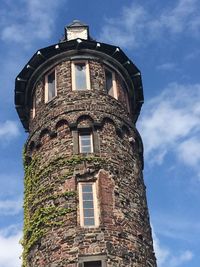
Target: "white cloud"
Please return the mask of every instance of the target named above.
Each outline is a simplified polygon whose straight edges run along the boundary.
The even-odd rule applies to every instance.
[[[144,106],[142,115],[138,125],[140,129],[144,142],[145,150],[145,154],[148,160],[147,161],[151,160],[151,163],[161,163],[168,152],[174,152],[178,159],[188,165],[199,168],[200,162],[200,157],[197,148],[199,148],[200,120],[200,105],[199,101],[200,97],[200,84],[192,85],[181,85],[173,83],[163,90],[163,92],[158,96],[146,102]]]
[[[20,212],[22,211],[22,199],[18,199],[16,200],[0,200],[0,215],[16,215]]]
[[[168,258],[170,254],[170,253],[169,249],[165,247],[161,247],[160,242],[157,236],[154,231],[153,229],[152,232],[153,239],[155,254],[157,259],[157,263],[158,267],[161,267]]]
[[[101,31],[99,39],[109,43],[116,43],[121,46],[124,47],[136,47],[140,44],[138,44],[138,39],[140,39],[140,33],[144,31],[145,29],[145,25],[148,21],[148,16],[146,13],[145,9],[141,6],[132,4],[130,7],[124,7],[122,10],[121,16],[116,18],[106,19],[105,24]]]
[[[18,124],[14,121],[8,120],[3,123],[0,123],[0,141],[5,141],[10,140],[10,139],[18,136],[19,135],[19,131]]]
[[[171,267],[175,267],[180,266],[185,263],[192,260],[193,258],[193,253],[191,251],[187,250],[185,251],[178,256],[174,257],[176,256],[174,256],[170,259],[169,264],[168,266]]]
[[[185,162],[185,163],[194,167],[198,165],[200,161],[200,138],[194,137],[195,138],[191,138],[187,140],[186,140],[180,144],[178,148],[178,152],[179,158]]]
[[[190,28],[190,24],[198,15],[196,12],[196,8],[198,7],[198,3],[197,0],[179,0],[174,8],[168,9],[169,10],[163,12],[158,20],[160,27],[167,29],[172,33],[176,33],[175,34],[183,32],[186,28]]]
[[[122,11],[121,17],[119,18],[106,19],[106,24],[103,28],[99,38],[104,40],[107,42],[112,43],[116,43],[123,47],[123,46],[128,47],[134,46],[134,47],[138,46],[138,41],[140,34],[140,32],[143,32],[145,28],[145,24],[147,21],[147,16],[146,12],[142,6],[132,4],[130,7],[124,7]]]
[[[165,63],[164,63],[160,65],[159,65],[156,67],[158,70],[167,71],[177,70],[177,67],[175,63],[171,62],[167,62]]]
[[[5,41],[20,43],[25,44],[28,46],[36,40],[50,38],[54,28],[54,24],[57,12],[56,13],[57,9],[61,7],[62,1],[67,2],[67,0],[56,1],[52,0],[45,0],[41,1],[37,0],[31,0],[27,1],[23,0],[19,0],[17,3],[13,3],[9,8],[6,13],[1,12],[1,16],[0,25],[3,25],[2,30],[0,34],[2,40]]]
[[[13,229],[10,229],[10,226],[9,229],[1,229],[0,232],[0,266],[3,267],[17,267],[21,266],[21,262],[20,257],[22,253],[22,249],[20,243],[19,245],[19,241],[22,236],[22,235],[21,231],[17,230],[13,232]]]
[[[197,220],[196,215],[192,217],[191,214],[187,219],[187,216],[177,216],[177,211],[173,214],[161,213],[159,212],[153,213],[152,217],[153,221],[153,224],[156,230],[156,233],[165,238],[170,239],[173,241],[170,243],[174,243],[175,240],[179,240],[181,243],[186,242],[192,245],[197,244],[198,247],[200,239],[196,239],[196,236],[200,235],[200,223],[198,219]]]
[[[186,250],[178,253],[171,250],[167,247],[163,246],[154,231],[153,232],[153,237],[155,253],[157,258],[157,263],[158,267],[175,267],[180,266],[183,264],[192,260],[194,256],[192,252],[190,250]]]
[[[118,17],[114,18],[106,19],[99,38],[109,43],[118,43],[121,47],[132,48],[138,47],[154,40],[156,40],[160,37],[172,36],[183,33],[185,35],[194,36],[198,36],[200,28],[199,9],[198,0],[180,0],[175,2],[175,6],[166,7],[155,14],[149,9],[144,9],[142,5],[137,4],[133,2],[128,6],[124,7]]]

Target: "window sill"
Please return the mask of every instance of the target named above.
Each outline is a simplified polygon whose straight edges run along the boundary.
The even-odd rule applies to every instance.
[[[49,104],[50,103],[57,98],[57,95],[55,96],[51,99],[45,102],[45,104]]]
[[[72,92],[80,92],[91,91],[91,89],[72,89]]]

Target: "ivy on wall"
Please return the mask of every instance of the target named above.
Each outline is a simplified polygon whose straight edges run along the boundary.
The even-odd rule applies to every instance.
[[[41,159],[39,156],[34,156],[31,160],[27,161],[25,151],[23,156],[24,162],[24,170],[25,174],[24,181],[24,224],[22,246],[23,244],[23,267],[28,267],[28,257],[30,249],[45,236],[52,227],[59,227],[63,225],[67,219],[66,216],[71,213],[76,212],[76,198],[77,194],[76,191],[56,192],[56,185],[61,183],[73,176],[74,167],[78,164],[85,162],[96,164],[98,165],[104,161],[104,160],[98,157],[76,156],[69,158],[56,158],[50,162],[42,166]],[[56,172],[64,167],[68,171],[63,175],[57,176],[51,181],[50,181],[48,186],[42,185],[42,181],[56,171]],[[70,202],[67,208],[49,203],[50,200],[58,200],[65,197],[66,203]]]

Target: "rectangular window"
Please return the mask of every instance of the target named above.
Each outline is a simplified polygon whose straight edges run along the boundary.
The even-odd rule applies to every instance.
[[[107,259],[105,255],[96,255],[92,256],[88,255],[89,256],[85,256],[79,257],[79,262],[78,266],[81,267],[106,267],[106,261]]]
[[[87,267],[102,267],[101,261],[92,261],[90,262],[84,262],[84,265],[82,266]]]
[[[52,71],[45,76],[45,102],[47,102],[54,98],[56,95],[56,74],[54,69],[53,71]]]
[[[96,188],[96,187],[95,183],[79,183],[79,193],[80,213],[80,223],[82,227],[97,227],[99,223],[97,213],[98,215],[97,208]]]
[[[128,98],[128,96],[127,87],[123,79],[122,82],[122,87],[124,92],[126,105],[127,107],[128,112],[130,113],[129,96]]]
[[[72,62],[72,89],[75,90],[86,90],[90,89],[90,79],[89,70],[89,66],[88,62]]]
[[[115,74],[114,72],[107,69],[105,69],[105,82],[106,92],[111,96],[117,99],[118,99],[117,93],[116,82],[115,78]]]
[[[79,152],[82,153],[93,153],[93,142],[92,133],[90,133],[80,132],[79,135]]]

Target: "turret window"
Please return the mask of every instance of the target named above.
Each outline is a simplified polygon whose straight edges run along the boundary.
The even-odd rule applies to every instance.
[[[87,61],[82,61],[80,62],[72,62],[72,90],[86,90],[90,89],[90,80],[89,69],[89,65]]]
[[[94,183],[79,183],[79,194],[80,214],[80,225],[83,227],[98,227],[99,224],[98,219],[97,196],[96,198],[96,183],[92,182]]]
[[[106,256],[104,255],[98,255],[92,256],[88,255],[88,256],[79,257],[79,263],[78,267],[106,267]]]
[[[94,129],[90,128],[86,127],[88,128],[78,128],[76,131],[75,128],[72,132],[73,136],[73,153],[75,154],[79,154],[81,153],[86,154],[95,153],[99,153],[100,149],[99,142],[99,137],[97,131]]]
[[[84,263],[84,267],[102,267],[101,261],[94,261],[90,262],[86,262]]]
[[[93,137],[91,132],[80,132],[79,135],[79,152],[82,153],[93,153]]]
[[[117,90],[115,77],[115,73],[112,71],[108,69],[105,69],[105,88],[107,93],[111,96],[117,99],[118,99]]]
[[[56,95],[56,73],[54,69],[53,71],[52,71],[45,76],[45,102],[47,102],[54,98]]]
[[[128,95],[127,88],[125,83],[123,79],[122,82],[122,87],[124,94],[126,106],[129,113],[130,113],[129,96],[128,98]]]

